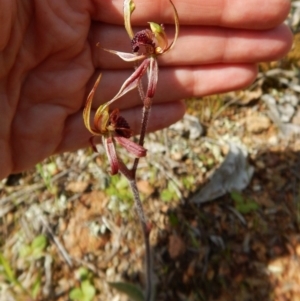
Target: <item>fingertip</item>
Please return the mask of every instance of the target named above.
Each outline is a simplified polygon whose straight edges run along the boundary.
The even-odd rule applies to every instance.
[[[182,116],[184,116],[186,109],[185,101],[181,100],[179,101],[174,101],[169,103],[165,103],[154,105],[156,104],[153,105],[150,119],[149,123],[148,132],[150,132],[162,129],[167,127],[171,125],[184,117]]]
[[[271,28],[277,26],[282,23],[284,22],[288,15],[291,7],[291,1],[289,0],[271,0],[269,4],[269,9],[265,11],[266,15],[266,19],[268,22],[268,24],[265,24]]]
[[[228,26],[236,28],[252,29],[263,30],[270,29],[276,27],[284,22],[289,13],[290,9],[290,0],[256,0],[246,1],[234,0],[232,1],[226,1],[219,21],[219,25],[224,26]]]
[[[281,37],[280,42],[278,48],[276,60],[280,59],[284,56],[291,50],[293,43],[293,38],[294,40],[293,34],[290,28],[284,24],[282,24],[282,25],[278,27],[278,36]]]

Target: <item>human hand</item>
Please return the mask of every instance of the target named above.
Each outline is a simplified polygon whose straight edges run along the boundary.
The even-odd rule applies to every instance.
[[[0,13],[2,22],[0,29],[0,155],[0,178],[26,169],[52,154],[77,149],[88,145],[89,133],[83,125],[82,112],[86,97],[100,71],[103,75],[94,100],[94,109],[112,97],[132,71],[132,64],[125,63],[116,57],[96,47],[97,41],[106,48],[122,51],[130,51],[130,43],[123,25],[123,17],[122,13],[123,1],[89,0],[0,1]],[[292,39],[289,29],[282,23],[289,11],[289,0],[251,0],[243,1],[174,0],[180,19],[180,36],[174,48],[159,59],[160,65],[159,81],[148,130],[154,130],[167,126],[181,118],[184,113],[184,105],[181,99],[191,96],[200,96],[244,88],[250,84],[257,74],[256,62],[275,60],[283,56],[290,48]],[[140,26],[135,29],[147,28],[147,22],[151,21],[167,24],[173,22],[172,9],[168,1],[154,1],[136,0],[136,9],[132,17],[133,24]],[[137,92],[133,91],[117,102],[117,106],[123,110],[122,114],[137,133],[141,116],[140,112],[142,104]],[[173,25],[165,25],[167,33],[171,39],[174,31]]]

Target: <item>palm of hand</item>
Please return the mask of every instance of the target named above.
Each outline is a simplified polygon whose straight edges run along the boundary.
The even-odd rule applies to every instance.
[[[7,36],[6,48],[1,54],[1,97],[0,110],[4,117],[1,121],[0,138],[0,149],[5,151],[1,154],[9,170],[21,170],[31,166],[40,160],[62,149],[73,147],[68,145],[67,134],[72,123],[81,118],[81,110],[86,92],[86,85],[94,70],[91,55],[91,47],[88,41],[88,37],[90,25],[90,17],[84,5],[68,5],[67,1],[38,1],[34,4],[29,1],[25,5],[14,10],[12,4],[10,5],[11,15],[18,14],[7,26],[12,26],[11,30],[3,28],[1,33]]]
[[[13,172],[18,172],[31,167],[38,162],[54,153],[75,149],[86,146],[90,135],[83,125],[82,110],[87,95],[97,75],[96,68],[101,68],[104,74],[100,85],[104,87],[95,98],[95,107],[111,98],[123,82],[132,73],[132,66],[125,65],[110,56],[99,53],[95,46],[98,41],[102,42],[105,48],[124,50],[124,43],[130,47],[123,25],[122,8],[122,0],[115,1],[97,0],[48,0],[8,1],[0,0],[0,15],[2,22],[0,28],[0,179]],[[277,59],[284,55],[291,46],[292,38],[288,28],[281,24],[289,10],[289,0],[250,0],[242,3],[238,0],[227,1],[217,0],[210,4],[205,0],[174,0],[180,17],[181,29],[179,39],[174,49],[160,61],[160,81],[154,101],[149,129],[154,130],[164,127],[179,119],[184,114],[184,104],[179,100],[193,95],[199,96],[243,88],[255,79],[257,62]],[[155,0],[149,1],[139,0],[139,13],[135,13],[133,19],[136,24],[140,25],[150,21],[169,23],[173,18],[168,1]],[[141,102],[137,93],[126,96],[118,105],[134,131],[139,125]]]

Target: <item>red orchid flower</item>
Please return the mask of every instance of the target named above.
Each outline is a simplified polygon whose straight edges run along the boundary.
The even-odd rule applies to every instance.
[[[179,20],[176,8],[171,0],[169,0],[172,6],[174,12],[175,28],[175,35],[173,41],[169,44],[164,28],[164,26],[153,22],[149,22],[150,26],[150,29],[146,29],[138,32],[134,35],[131,25],[131,15],[135,8],[134,2],[131,0],[124,0],[124,21],[126,30],[131,40],[132,49],[133,53],[128,53],[106,49],[104,50],[117,55],[126,62],[136,62],[143,61],[135,70],[131,76],[126,80],[117,94],[109,103],[110,103],[121,97],[131,90],[137,87],[141,79],[147,70],[148,82],[146,93],[143,97],[144,102],[154,97],[157,84],[158,72],[157,56],[164,54],[174,46],[178,36],[179,30]]]
[[[131,26],[131,15],[135,8],[133,0],[124,0],[124,19],[126,31],[131,39],[132,49],[133,53],[126,53],[112,50],[104,49],[109,52],[117,55],[124,60],[130,62],[136,62],[143,61],[135,70],[131,76],[125,81],[119,91],[114,98],[99,107],[95,114],[93,127],[90,126],[90,114],[92,101],[97,87],[100,81],[101,75],[98,78],[87,99],[86,105],[83,112],[83,117],[86,128],[95,136],[101,136],[110,162],[111,169],[111,173],[115,174],[120,170],[124,172],[126,168],[116,154],[115,141],[122,146],[137,158],[146,156],[146,149],[141,145],[144,143],[137,144],[128,139],[131,137],[131,131],[129,125],[123,117],[119,115],[119,110],[115,110],[109,113],[109,105],[133,89],[138,87],[143,76],[147,71],[148,79],[148,83],[146,93],[140,91],[145,105],[151,106],[151,100],[154,96],[157,84],[158,74],[158,66],[156,57],[165,53],[173,47],[177,39],[179,30],[179,21],[177,12],[173,2],[169,0],[174,10],[175,28],[175,37],[170,45],[163,26],[153,22],[149,22],[151,28],[137,32],[134,36]],[[95,149],[95,145],[92,136],[91,142]]]
[[[83,117],[86,128],[94,135],[91,139],[91,144],[96,151],[94,140],[94,136],[101,136],[111,168],[111,174],[114,175],[119,171],[124,171],[125,166],[118,157],[115,148],[115,142],[122,146],[130,153],[139,158],[145,157],[147,151],[144,147],[128,139],[133,135],[130,127],[124,117],[120,116],[119,109],[114,109],[110,114],[109,112],[108,103],[100,106],[97,110],[95,114],[93,128],[90,124],[90,112],[93,99],[96,89],[99,84],[101,78],[101,74],[96,81],[92,89],[87,98],[87,102],[83,111]]]

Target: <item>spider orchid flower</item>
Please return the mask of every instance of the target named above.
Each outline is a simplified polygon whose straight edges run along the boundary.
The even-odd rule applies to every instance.
[[[174,46],[178,36],[179,30],[179,20],[177,11],[172,1],[168,0],[172,6],[174,12],[175,28],[175,35],[173,41],[169,44],[164,28],[164,26],[153,22],[149,22],[150,28],[138,32],[134,35],[131,25],[131,15],[135,8],[134,2],[131,0],[124,0],[124,21],[126,30],[131,40],[132,53],[127,53],[113,50],[105,49],[104,50],[118,56],[125,61],[130,62],[138,62],[143,60],[135,70],[131,76],[126,80],[117,94],[109,103],[110,103],[121,97],[131,90],[137,87],[141,79],[147,70],[148,82],[146,93],[144,96],[144,102],[154,97],[156,89],[158,76],[158,66],[156,58],[170,50]]]
[[[126,149],[130,153],[139,158],[145,157],[147,150],[143,147],[128,139],[132,136],[132,132],[127,122],[120,114],[119,109],[115,109],[111,112],[109,112],[109,108],[107,103],[99,107],[95,113],[93,127],[90,124],[90,115],[92,102],[96,89],[99,84],[101,78],[101,74],[95,83],[93,88],[87,98],[86,104],[83,113],[84,124],[92,135],[91,143],[95,151],[96,149],[94,141],[95,136],[101,136],[111,168],[111,175],[117,174],[119,170],[124,171],[125,166],[118,157],[115,148],[115,143],[117,143]]]

